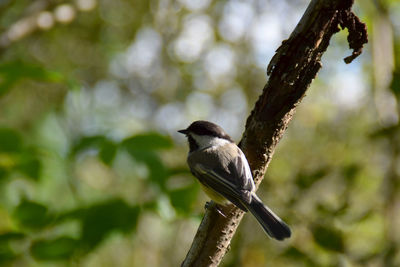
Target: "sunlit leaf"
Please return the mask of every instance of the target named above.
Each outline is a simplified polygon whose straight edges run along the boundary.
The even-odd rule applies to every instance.
[[[342,235],[338,230],[324,226],[320,225],[318,225],[314,227],[313,226],[312,230],[315,242],[322,247],[328,250],[330,250],[338,252],[343,252],[344,248],[344,243]]]
[[[39,203],[33,202],[27,200],[23,200],[17,207],[14,211],[13,214],[14,219],[22,226],[35,229],[44,227],[50,222],[52,217],[49,213],[47,207]]]
[[[159,214],[161,218],[168,220],[170,220],[174,218],[176,214],[175,209],[173,208],[169,199],[165,194],[162,194],[158,196],[156,204],[156,208],[155,211]]]
[[[31,249],[31,253],[36,259],[41,260],[58,260],[67,259],[72,256],[75,250],[77,249],[79,241],[72,238],[66,237],[61,237],[51,240],[42,240],[33,242]]]

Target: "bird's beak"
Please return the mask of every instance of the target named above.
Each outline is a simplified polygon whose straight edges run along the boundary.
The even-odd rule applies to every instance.
[[[179,133],[184,134],[186,135],[188,132],[188,130],[186,129],[182,129],[184,130],[178,130]]]

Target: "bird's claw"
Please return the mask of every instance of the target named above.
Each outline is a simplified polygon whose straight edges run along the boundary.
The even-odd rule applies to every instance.
[[[219,214],[225,218],[226,218],[226,216],[220,208],[220,207],[217,203],[215,206],[214,204],[215,209]],[[207,201],[205,204],[205,209],[210,209],[213,205],[212,206],[212,202],[211,201]]]
[[[226,218],[226,216],[223,212],[219,207],[220,206],[216,205],[216,210],[219,214],[225,218]]]

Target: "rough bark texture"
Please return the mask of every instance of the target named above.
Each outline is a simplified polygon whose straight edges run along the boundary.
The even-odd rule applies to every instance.
[[[263,178],[276,146],[286,129],[294,113],[296,107],[303,97],[307,89],[321,67],[321,57],[328,47],[332,35],[339,31],[339,27],[348,29],[349,33],[348,39],[349,45],[353,50],[352,55],[346,58],[344,62],[349,63],[361,53],[363,45],[367,42],[366,26],[352,13],[351,8],[353,4],[353,0],[312,0],[300,21],[288,40],[283,41],[282,45],[277,50],[268,67],[267,73],[270,77],[246,123],[246,127],[240,145],[248,160],[257,186]],[[207,210],[197,232],[191,247],[184,261],[181,266],[217,266],[229,249],[230,242],[244,214],[243,212],[231,205],[222,208],[222,212],[227,216],[223,217],[215,209],[215,204],[211,204]]]

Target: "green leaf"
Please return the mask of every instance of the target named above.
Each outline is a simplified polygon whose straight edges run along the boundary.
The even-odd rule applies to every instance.
[[[362,222],[367,220],[371,218],[375,213],[373,210],[369,210],[365,211],[357,216],[353,219],[353,222]]]
[[[81,240],[85,249],[91,249],[98,245],[110,232],[115,231],[128,232],[136,229],[138,219],[140,210],[138,206],[131,206],[121,199],[115,199],[102,203],[96,204],[86,209],[82,209],[78,212],[74,212],[82,221],[82,233]]]
[[[33,242],[30,250],[33,257],[39,260],[61,260],[70,258],[73,254],[78,246],[79,241],[68,237],[61,237],[51,240],[42,240]]]
[[[66,82],[70,90],[76,91],[80,90],[82,86],[81,85],[78,80],[72,79],[74,78],[70,78],[66,80]]]
[[[400,69],[396,69],[393,73],[392,80],[390,87],[391,90],[397,98],[398,99],[400,99]]]
[[[1,234],[0,235],[0,264],[3,263],[13,260],[19,256],[10,246],[10,241],[21,239],[25,237],[25,234],[17,232],[9,232]]]
[[[12,129],[0,128],[0,179],[3,178],[13,171],[18,170],[25,174],[26,176],[35,180],[39,178],[41,167],[41,163],[36,157],[36,151],[32,149],[27,149],[23,144],[21,137],[17,132]]]
[[[17,169],[18,169],[26,175],[31,178],[37,181],[40,175],[41,167],[41,163],[38,159],[32,158],[28,158],[18,164]]]
[[[24,199],[14,211],[13,216],[16,221],[22,226],[29,228],[36,229],[45,227],[51,221],[52,217],[48,212],[47,207],[41,204],[25,200]]]
[[[0,76],[1,80],[0,85],[0,96],[5,93],[12,88],[13,85],[17,83],[20,79],[28,78],[40,81],[51,82],[60,82],[64,80],[63,76],[59,73],[54,71],[50,71],[40,66],[25,63],[21,61],[15,61],[11,62],[4,63],[0,65]]]
[[[186,166],[182,166],[184,167],[169,168],[168,170],[169,176],[171,176],[181,174],[191,174],[189,168]]]
[[[171,203],[175,208],[177,210],[186,214],[190,213],[192,209],[193,203],[196,201],[199,189],[199,188],[198,184],[194,183],[191,185],[186,187],[173,190],[169,191],[168,193]]]
[[[85,137],[79,140],[75,145],[72,150],[72,151],[71,155],[74,156],[80,152],[91,148],[95,148],[100,151],[99,152],[99,158],[106,164],[110,165],[115,157],[117,150],[117,145],[112,141],[108,139],[104,136],[91,136],[89,137]]]
[[[129,154],[137,160],[137,161],[145,163],[149,171],[149,177],[150,181],[156,184],[164,191],[166,191],[166,181],[169,176],[169,173],[167,169],[157,154],[151,151],[144,151],[128,150]]]
[[[117,146],[112,142],[108,140],[105,140],[101,145],[99,156],[102,161],[106,164],[110,165],[115,157],[117,150]]]
[[[0,152],[18,152],[22,149],[21,139],[20,135],[15,131],[11,129],[5,128],[0,128]]]
[[[125,139],[122,143],[122,146],[126,148],[129,151],[146,151],[164,149],[170,148],[174,145],[173,144],[171,139],[165,136],[161,135],[157,133],[150,133],[146,134],[138,135]]]
[[[0,234],[0,243],[5,242],[7,242],[11,240],[21,239],[25,237],[26,235],[22,233],[18,232],[8,232],[6,233]]]
[[[313,259],[309,256],[298,249],[299,248],[294,247],[290,247],[283,253],[284,258],[291,258],[294,260],[300,261],[308,266],[317,266],[317,263],[313,261]]]
[[[167,137],[161,135],[157,133],[150,133],[146,134],[138,135],[125,139],[120,145],[127,150],[129,154],[137,160],[146,164],[149,171],[149,179],[156,184],[160,186],[163,191],[166,191],[165,181],[169,177],[169,173],[167,169],[161,160],[159,156],[155,153],[157,150],[164,149],[172,147],[172,141]]]
[[[10,245],[10,241],[21,239],[25,237],[25,234],[17,232],[9,232],[1,234],[0,235],[0,264],[3,263],[11,261],[15,259],[19,256],[11,247]]]
[[[341,171],[344,177],[345,177],[345,181],[347,182],[347,186],[351,186],[354,184],[356,176],[360,173],[361,169],[361,166],[356,163],[351,163],[353,164],[350,164],[343,166]]]
[[[370,135],[371,138],[376,139],[374,138],[391,137],[398,136],[400,131],[400,124],[399,124],[379,129],[372,133]]]
[[[1,166],[0,167],[0,181],[8,176],[8,172],[9,173],[7,169],[6,169]]]
[[[8,262],[13,260],[18,257],[18,253],[17,255],[10,247],[8,243],[0,243],[0,264]]]
[[[305,189],[306,189],[310,187],[316,182],[324,177],[328,172],[328,168],[324,167],[323,167],[321,168],[320,168],[311,172],[307,173],[300,171],[297,176],[296,179],[296,183],[300,188]]]
[[[340,232],[335,229],[320,225],[317,225],[312,229],[315,242],[322,247],[328,250],[334,251],[337,252],[343,252],[344,250],[344,243],[343,238],[341,232]]]
[[[321,204],[317,204],[315,211],[316,211],[321,214],[319,215],[321,216],[338,217],[344,214],[345,214],[349,207],[349,205],[345,198],[342,198],[343,202],[340,206],[336,207],[337,206],[333,207],[325,204],[319,203]]]
[[[103,136],[98,135],[96,136],[92,136],[84,137],[78,140],[73,147],[71,153],[73,155],[77,154],[82,151],[86,150],[90,148],[96,147],[100,146],[98,145],[102,143],[107,139]]]

